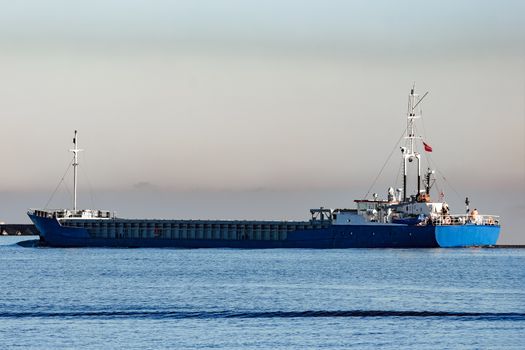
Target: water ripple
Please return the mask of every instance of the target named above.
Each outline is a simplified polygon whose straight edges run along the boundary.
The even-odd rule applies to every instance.
[[[235,318],[247,319],[268,318],[386,318],[390,317],[395,318],[449,318],[473,320],[496,320],[525,321],[525,313],[503,313],[469,312],[429,311],[411,311],[377,310],[306,310],[304,311],[251,311],[247,312],[231,311],[82,311],[60,312],[0,312],[0,318],[120,318],[161,319],[217,319],[224,318],[228,319]]]

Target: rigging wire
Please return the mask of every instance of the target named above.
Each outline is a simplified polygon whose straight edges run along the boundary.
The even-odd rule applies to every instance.
[[[439,168],[436,163],[432,158],[429,153],[425,152],[424,151],[425,157],[425,158],[428,164],[432,164],[434,169],[439,173],[445,185],[446,184],[457,196],[459,200],[460,198],[460,201],[462,197],[459,193],[446,178],[444,174],[439,170]],[[420,106],[420,117],[424,140],[427,140],[426,131],[423,115],[422,109]],[[436,188],[439,192],[440,194],[443,193],[439,188],[437,182],[436,184]]]
[[[69,162],[68,166],[61,179],[55,188],[49,199],[43,209],[47,209],[49,204],[53,199],[57,192],[60,186],[60,185],[64,184],[64,186],[68,194],[72,200],[73,196],[67,185],[64,180],[73,164],[74,160],[73,158],[73,161]],[[94,192],[88,177],[87,172],[82,172],[83,175],[85,175],[88,185],[89,186],[91,203],[93,208],[95,207],[94,202]],[[80,169],[80,164],[78,164],[78,165]]]
[[[45,203],[44,209],[47,209],[54,196],[62,183],[63,183],[65,178],[69,171],[72,165],[72,162],[69,162],[68,166],[65,171],[64,174],[59,182],[56,187],[46,204]],[[66,186],[66,189],[70,196],[69,190]]]
[[[451,184],[447,179],[444,174],[440,171],[435,162],[431,157],[428,157],[428,160],[432,163],[433,163],[436,170],[440,175],[441,176],[443,181],[456,195],[459,200],[462,200],[463,196],[462,197],[459,193]]]
[[[399,178],[401,175],[402,170],[403,162],[401,162],[400,161],[399,166],[396,177],[394,184],[397,186],[399,179]]]
[[[391,158],[394,152],[398,146],[405,133],[405,129],[403,129],[403,131],[401,135],[397,141],[394,147],[387,158],[378,174],[372,184],[368,190],[366,194],[363,198],[367,198],[370,192],[375,185],[377,181],[381,175],[388,162]]]
[[[452,190],[459,199],[461,199],[461,195],[459,193],[451,184],[447,179],[443,173],[438,168],[436,163],[427,152],[421,152],[425,154],[425,158],[428,164],[433,166],[442,179],[444,184]],[[364,198],[367,198],[370,192],[375,185],[378,180],[396,148],[404,134],[404,130],[403,133],[397,142],[394,148],[386,160],[381,169],[379,173],[374,180],[372,184],[368,190]],[[419,115],[421,120],[421,124],[423,133],[423,140],[427,140],[426,135],[426,130],[424,122],[423,113],[421,106],[419,106]],[[418,106],[419,104],[428,93],[427,91],[419,100],[414,107]],[[395,183],[397,184],[398,179],[401,172],[401,163],[396,179]],[[436,180],[435,186],[441,195],[443,193],[440,189]],[[418,133],[417,125],[414,125],[415,132]],[[419,146],[416,142],[416,147],[420,147]],[[409,109],[410,107],[410,100],[409,102]]]
[[[420,118],[423,131],[423,135],[426,141],[427,138],[426,137],[426,130],[424,122],[423,113],[423,111],[421,107],[420,108]]]

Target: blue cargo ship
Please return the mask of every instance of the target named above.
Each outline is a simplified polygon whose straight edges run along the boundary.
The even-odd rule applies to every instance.
[[[74,197],[72,209],[29,209],[28,215],[39,231],[41,245],[54,247],[170,247],[193,248],[333,248],[418,248],[491,246],[496,244],[500,230],[500,218],[495,215],[480,215],[476,209],[469,211],[467,197],[465,214],[452,214],[444,201],[432,202],[430,196],[434,171],[429,168],[422,177],[421,170],[421,154],[417,150],[418,146],[423,147],[425,152],[431,152],[432,148],[415,134],[415,121],[420,118],[420,103],[427,94],[420,97],[412,88],[409,95],[405,146],[401,148],[403,175],[403,187],[396,190],[388,188],[386,199],[379,199],[376,193],[369,199],[355,200],[355,209],[339,209],[319,208],[310,210],[311,217],[304,221],[203,220],[127,219],[117,217],[109,211],[88,209],[77,209],[77,174],[78,158],[77,131],[73,140]],[[409,166],[414,163],[417,170],[417,192],[411,195],[407,195],[407,177]]]

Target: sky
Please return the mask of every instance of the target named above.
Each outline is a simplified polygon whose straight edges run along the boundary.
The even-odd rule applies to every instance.
[[[26,222],[26,208],[45,206],[70,163],[73,130],[78,130],[81,153],[79,174],[80,206],[115,210],[120,216],[211,218],[306,219],[310,206],[353,207],[353,200],[364,197],[406,126],[407,93],[415,82],[418,93],[430,92],[423,103],[423,122],[417,132],[434,148],[430,158],[439,171],[437,185],[458,213],[463,211],[463,197],[468,196],[481,213],[502,214],[504,226],[500,243],[525,243],[525,7],[524,1],[381,1],[291,0],[137,1],[109,0],[101,1],[0,1],[0,104],[2,173],[0,219],[7,222]],[[371,190],[385,196],[387,187],[399,187],[399,155],[396,151]],[[51,208],[71,205],[71,171],[50,201]]]

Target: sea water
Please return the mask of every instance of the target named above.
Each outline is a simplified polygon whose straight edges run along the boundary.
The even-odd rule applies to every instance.
[[[349,249],[333,250],[287,249],[249,250],[227,249],[118,249],[93,248],[69,249],[22,247],[15,243],[28,237],[0,237],[0,349],[360,349],[525,349],[525,249]]]

